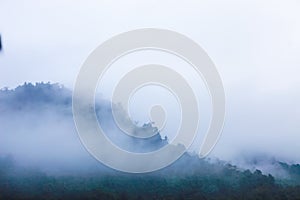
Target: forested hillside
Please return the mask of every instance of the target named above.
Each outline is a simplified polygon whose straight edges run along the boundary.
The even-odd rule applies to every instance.
[[[27,83],[14,89],[1,89],[0,94],[0,120],[1,124],[0,131],[1,140],[0,153],[0,199],[300,199],[300,165],[281,162],[275,159],[269,162],[267,157],[260,157],[285,175],[280,177],[273,174],[263,173],[257,168],[246,169],[240,166],[234,166],[231,161],[222,161],[211,158],[200,159],[195,155],[187,153],[169,167],[155,172],[144,174],[129,174],[115,171],[95,161],[83,148],[79,141],[73,124],[71,104],[71,91],[58,84],[42,83],[35,84]],[[107,101],[103,101],[97,105],[96,109],[99,119],[104,120],[108,129],[113,130],[112,119]],[[168,142],[158,136],[137,144],[133,150],[150,150],[164,146]],[[258,163],[254,156],[253,163]],[[148,124],[147,128],[155,128]],[[122,145],[122,140],[118,140]]]
[[[65,176],[50,176],[37,169],[19,167],[14,164],[13,157],[0,158],[0,199],[260,199],[264,200],[269,199],[299,199],[300,195],[300,185],[282,185],[277,183],[271,175],[264,175],[258,170],[253,172],[240,170],[233,166],[220,162],[211,163],[206,160],[201,160],[192,156],[186,155],[171,166],[162,170],[153,173],[145,174],[127,174],[110,170],[103,171],[101,170],[83,174],[76,174]]]

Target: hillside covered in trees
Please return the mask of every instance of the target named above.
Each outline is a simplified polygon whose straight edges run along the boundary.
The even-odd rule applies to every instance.
[[[201,160],[196,157],[185,155],[174,164],[162,170],[147,174],[127,174],[107,169],[105,172],[101,170],[83,174],[77,174],[62,176],[48,175],[37,169],[31,168],[23,168],[15,165],[13,159],[9,157],[1,158],[0,163],[0,199],[260,199],[264,200],[269,199],[299,199],[300,195],[300,185],[290,185],[279,183],[270,175],[264,175],[258,170],[251,172],[248,170],[239,170],[234,166],[220,162],[216,162],[212,163],[206,160]],[[293,166],[292,169],[297,169],[299,178],[299,166]]]
[[[0,91],[0,174],[0,199],[300,199],[300,165],[281,162],[275,159],[269,163],[284,175],[280,177],[273,174],[263,173],[258,169],[247,169],[235,166],[229,161],[222,161],[210,158],[200,159],[195,155],[187,153],[169,167],[155,172],[144,174],[129,174],[116,171],[102,165],[93,159],[83,148],[79,141],[73,124],[71,104],[72,102],[71,91],[58,84],[42,83],[33,84],[27,83],[12,90],[5,88]],[[101,102],[96,108],[98,117],[103,120],[108,129],[115,131],[107,102]],[[134,149],[130,145],[126,147],[130,150],[139,150],[143,147],[148,151],[163,146],[168,142],[158,137],[137,144]],[[267,157],[259,158],[268,161]],[[118,141],[122,145],[122,139]],[[257,162],[254,157],[253,162]]]

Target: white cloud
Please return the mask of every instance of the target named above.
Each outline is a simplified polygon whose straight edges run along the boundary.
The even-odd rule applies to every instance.
[[[223,137],[220,142],[224,148],[237,144],[229,140],[237,135],[241,147],[245,144],[263,146],[281,148],[288,154],[297,149],[300,112],[299,99],[300,80],[299,76],[300,56],[300,15],[299,10],[300,4],[297,0],[279,1],[239,1],[235,0],[227,1],[216,0],[210,1],[154,1],[148,2],[135,0],[123,1],[46,1],[42,2],[31,0],[25,2],[15,1],[0,1],[0,30],[3,42],[3,51],[0,55],[0,87],[8,86],[13,87],[26,81],[49,81],[62,83],[71,88],[74,82],[81,65],[91,51],[102,42],[116,34],[133,29],[151,27],[171,29],[185,34],[200,44],[207,52],[215,63],[222,77],[227,95],[227,109],[228,115]]]

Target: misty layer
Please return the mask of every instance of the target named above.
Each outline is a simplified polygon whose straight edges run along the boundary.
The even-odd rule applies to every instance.
[[[12,155],[17,162],[23,165],[38,166],[47,171],[54,172],[59,172],[73,170],[89,170],[90,168],[102,166],[86,151],[81,143],[73,121],[72,110],[72,92],[58,84],[42,83],[38,83],[34,85],[30,83],[27,83],[12,90],[5,88],[0,91],[0,121],[1,125],[0,130],[0,156]],[[118,146],[128,151],[135,152],[146,152],[156,150],[167,144],[167,140],[162,140],[159,134],[147,139],[134,138],[122,132],[116,125],[113,118],[109,102],[102,100],[96,103],[96,112],[100,125],[107,135],[106,136]],[[151,124],[145,124],[140,130],[156,130]]]
[[[74,172],[91,173],[99,170],[102,172],[114,172],[97,161],[86,151],[79,138],[76,131],[72,116],[72,92],[59,84],[41,83],[34,84],[27,83],[12,90],[5,88],[0,91],[0,138],[0,157],[5,159],[8,155],[18,167],[35,167],[45,172],[52,174],[73,174]],[[239,167],[253,171],[259,169],[265,174],[270,173],[283,180],[292,180],[300,183],[299,170],[299,165],[290,165],[280,162],[273,158],[269,160],[268,156],[259,156],[255,155],[242,157],[238,160],[221,163],[214,161],[212,167],[203,168],[204,164],[213,161],[201,160],[195,155],[190,157],[190,159],[180,159],[170,168],[173,174],[187,174],[197,172],[198,175],[204,172],[207,173],[207,169],[212,168],[219,168],[214,173],[222,171],[222,168],[228,163],[240,163]],[[96,103],[96,113],[100,124],[107,134],[106,136],[110,139],[118,146],[126,150],[134,152],[146,152],[155,150],[160,148],[167,144],[167,139],[161,139],[159,134],[148,139],[135,139],[123,133],[116,125],[113,118],[109,102],[102,100]],[[144,124],[143,129],[156,129],[150,124]],[[243,170],[236,168],[235,170]]]

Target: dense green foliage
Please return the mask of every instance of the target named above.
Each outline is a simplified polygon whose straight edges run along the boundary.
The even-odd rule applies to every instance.
[[[277,184],[271,175],[265,176],[258,170],[251,172],[248,170],[242,171],[231,165],[220,162],[211,162],[206,160],[202,160],[189,155],[185,155],[179,161],[165,169],[153,173],[145,174],[127,174],[110,170],[102,170],[96,171],[86,174],[78,174],[59,176],[48,175],[36,169],[32,169],[16,166],[11,158],[7,157],[0,160],[0,199],[300,199],[300,186],[292,185],[281,185]]]

